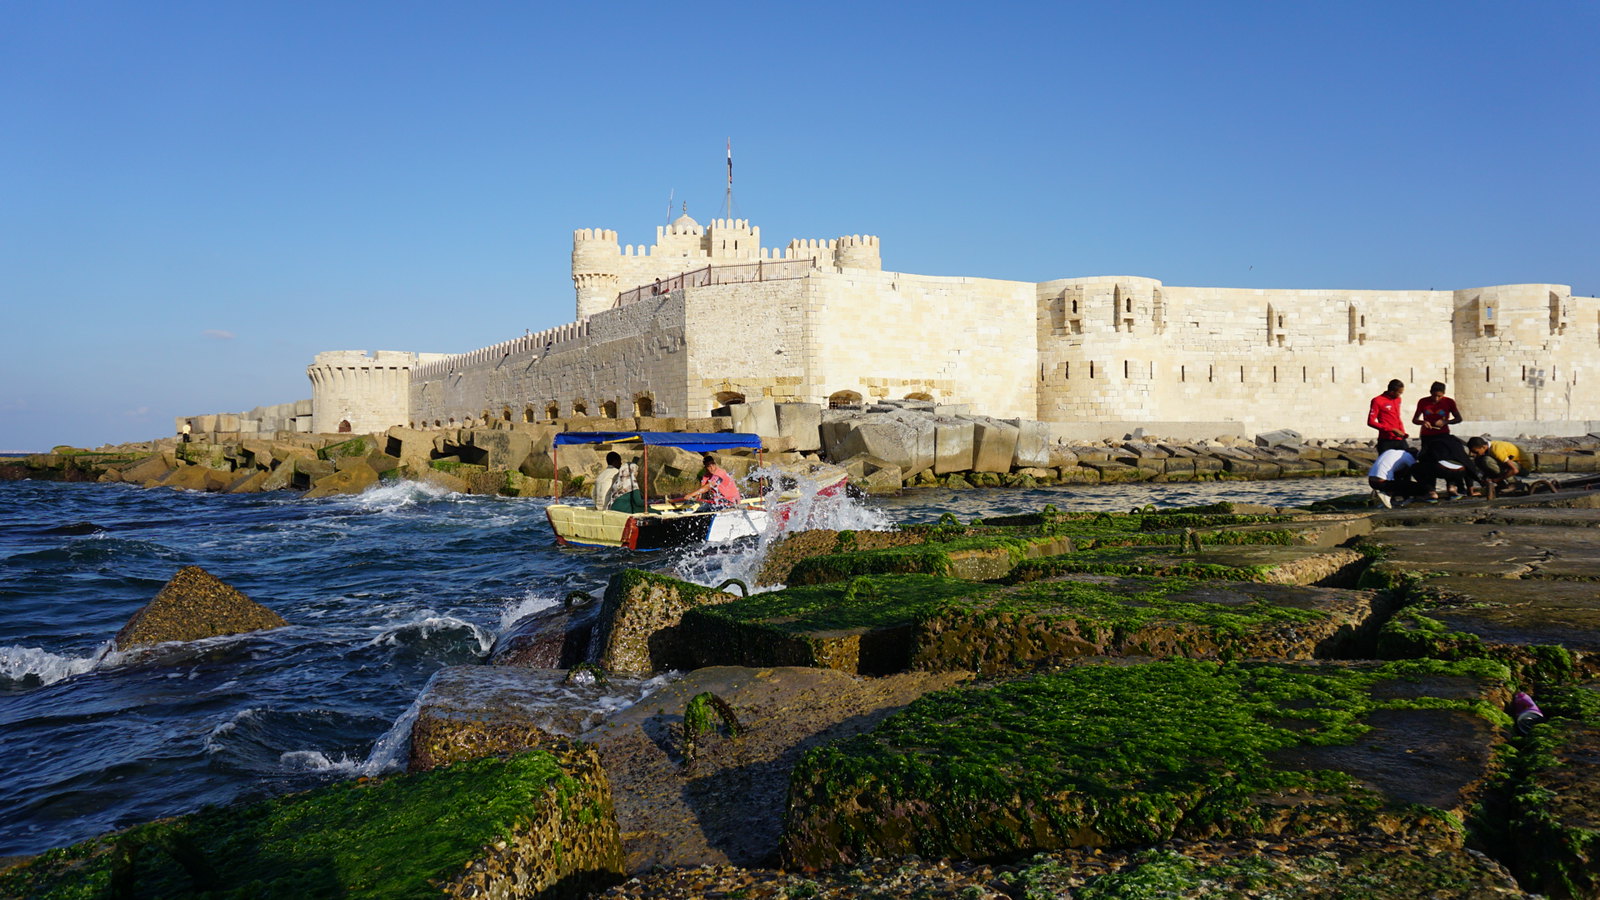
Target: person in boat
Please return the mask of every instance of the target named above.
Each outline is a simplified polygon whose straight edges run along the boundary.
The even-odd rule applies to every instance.
[[[732,476],[718,464],[712,454],[704,454],[702,458],[704,473],[701,478],[701,486],[696,490],[684,496],[683,500],[698,500],[716,508],[725,508],[739,505],[741,499],[739,490]]]
[[[612,451],[606,455],[607,469],[615,471],[604,499],[604,506],[597,504],[597,508],[629,513],[644,512],[645,506],[637,464],[631,461],[623,462],[619,453]]]
[[[1485,484],[1498,488],[1517,484],[1521,475],[1531,470],[1531,462],[1523,450],[1515,444],[1507,441],[1492,441],[1476,436],[1467,441],[1468,451],[1474,459]]]

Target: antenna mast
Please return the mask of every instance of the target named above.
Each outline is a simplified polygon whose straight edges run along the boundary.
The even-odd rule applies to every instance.
[[[672,206],[674,205],[675,193],[675,189],[669,189],[669,200],[667,206],[667,210],[665,219],[665,223],[670,225],[672,218]]]
[[[733,199],[733,164],[731,152],[731,137],[729,137],[727,143],[727,185],[725,199],[725,217],[731,220],[733,217],[732,213]]]

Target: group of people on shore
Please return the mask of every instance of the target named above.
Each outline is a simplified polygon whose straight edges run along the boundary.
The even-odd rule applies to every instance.
[[[1420,427],[1420,450],[1413,452],[1404,422],[1401,399],[1405,384],[1397,379],[1389,382],[1385,391],[1371,400],[1367,424],[1378,432],[1378,456],[1367,475],[1374,499],[1386,507],[1404,505],[1414,498],[1444,499],[1488,493],[1516,483],[1521,475],[1531,470],[1531,461],[1516,444],[1475,436],[1464,442],[1450,431],[1450,427],[1463,421],[1462,413],[1442,382],[1433,382],[1428,395],[1420,399],[1409,422]],[[1438,481],[1446,483],[1443,495],[1438,491]]]

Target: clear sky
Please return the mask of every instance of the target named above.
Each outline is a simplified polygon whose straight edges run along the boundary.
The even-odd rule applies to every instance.
[[[0,5],[0,451],[145,439],[172,433],[172,417],[308,398],[305,365],[330,349],[464,351],[572,319],[571,230],[614,227],[624,243],[649,243],[674,197],[703,222],[722,213],[725,140],[734,141],[735,215],[761,226],[767,246],[852,233],[879,234],[888,270],[1033,280],[1100,274],[1148,275],[1174,285],[1414,289],[1548,281],[1600,295],[1600,4],[1553,2],[633,3],[385,2],[17,2]]]

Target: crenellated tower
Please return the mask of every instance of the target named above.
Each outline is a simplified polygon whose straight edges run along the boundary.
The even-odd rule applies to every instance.
[[[572,275],[576,291],[576,321],[582,321],[597,312],[611,307],[617,298],[622,264],[617,232],[613,230],[584,228],[574,231],[572,259]]]
[[[870,235],[849,235],[838,238],[834,243],[834,255],[833,264],[841,268],[851,268],[881,271],[882,265],[878,237]]]

